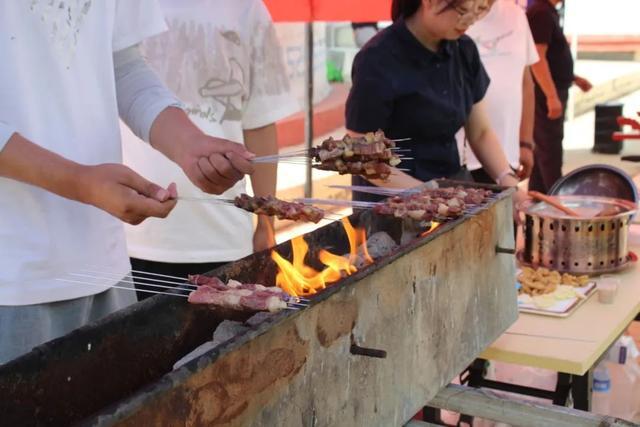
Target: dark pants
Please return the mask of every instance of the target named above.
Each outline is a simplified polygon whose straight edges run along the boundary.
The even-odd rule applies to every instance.
[[[562,176],[563,152],[564,123],[568,94],[568,89],[562,90],[558,90],[558,94],[563,107],[562,117],[552,120],[547,117],[548,112],[545,95],[536,83],[535,90],[535,108],[534,139],[536,146],[534,153],[534,166],[529,182],[529,190],[534,190],[546,194],[557,180]]]
[[[227,263],[224,262],[210,263],[196,263],[186,264],[157,262],[131,258],[132,269],[135,276],[134,280],[138,301],[148,298],[155,295],[155,293],[146,291],[164,292],[166,288],[150,286],[146,286],[142,283],[149,283],[149,281],[139,280],[140,276],[145,276],[142,272],[152,273],[171,276],[180,277],[186,279],[188,275],[207,273]],[[150,278],[170,281],[179,282],[179,280],[149,275]],[[171,283],[165,283],[152,281],[152,283],[156,283],[163,286],[171,286]]]

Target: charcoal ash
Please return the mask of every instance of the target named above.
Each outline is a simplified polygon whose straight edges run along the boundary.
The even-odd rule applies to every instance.
[[[217,326],[213,334],[213,339],[201,345],[180,359],[173,365],[173,370],[177,369],[192,360],[204,354],[210,350],[244,332],[250,328],[241,322],[225,320]]]

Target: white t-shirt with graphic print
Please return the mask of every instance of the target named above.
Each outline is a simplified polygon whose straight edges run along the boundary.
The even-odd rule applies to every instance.
[[[490,121],[504,149],[509,163],[514,167],[519,166],[519,142],[522,107],[522,85],[524,68],[538,62],[538,56],[525,13],[513,0],[497,0],[487,15],[471,27],[467,33],[476,43],[484,66],[490,76],[491,82],[484,99]],[[472,170],[480,168],[481,164],[472,153],[468,145],[464,152],[464,129],[458,133],[457,138],[462,160],[466,159],[467,167]]]
[[[191,119],[207,134],[243,143],[243,130],[265,126],[296,112],[300,107],[291,95],[282,56],[271,19],[262,0],[166,0],[162,3],[170,31],[143,42],[142,49],[151,66],[184,103]],[[223,205],[181,201],[166,219],[149,219],[137,226],[126,226],[129,253],[132,257],[161,262],[190,263],[218,262],[235,260],[252,253],[252,215],[236,208]],[[164,186],[176,181],[180,197],[211,197],[194,186],[177,166],[127,132],[123,137],[125,162],[148,179]],[[230,199],[248,190],[244,179],[219,197]]]
[[[45,148],[80,164],[121,163],[121,149],[114,72],[113,53],[136,44],[146,37],[163,31],[166,24],[154,0],[58,0],[0,0],[0,122]],[[122,278],[130,269],[126,248],[124,231],[121,221],[94,207],[63,198],[39,188],[0,176],[0,305],[24,305],[71,299],[99,293]],[[57,281],[68,274],[92,267],[108,271],[113,274],[113,280],[99,281],[106,287],[96,287]],[[0,142],[0,150],[7,141],[5,136]]]

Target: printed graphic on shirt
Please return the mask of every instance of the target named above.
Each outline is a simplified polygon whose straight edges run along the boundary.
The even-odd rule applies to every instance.
[[[90,10],[92,5],[92,0],[31,0],[30,8],[40,19],[47,28],[47,32],[57,52],[65,64],[69,64],[74,56],[83,22]]]
[[[511,30],[496,37],[486,37],[478,36],[474,38],[472,37],[479,50],[480,56],[485,58],[489,57],[510,55],[509,46],[505,47],[503,42],[511,36],[512,36],[515,31]]]
[[[275,31],[271,25],[259,24],[246,35],[250,39],[243,43],[243,36],[236,31],[232,31],[207,23],[175,20],[169,23],[170,31],[145,42],[143,48],[149,63],[168,81],[172,82],[172,88],[180,99],[187,103],[186,109],[189,114],[206,120],[210,122],[241,121],[244,103],[252,96],[270,95],[274,96],[289,93],[289,85],[279,49]],[[269,76],[269,81],[263,76]]]

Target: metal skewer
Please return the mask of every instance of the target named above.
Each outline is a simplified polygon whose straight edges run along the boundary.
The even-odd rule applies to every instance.
[[[399,189],[378,187],[368,186],[357,186],[341,185],[328,185],[329,188],[343,189],[352,191],[357,192],[380,195],[388,195],[390,196],[414,192],[414,189]]]
[[[312,151],[317,149],[319,147],[315,147],[309,148],[295,150],[269,155],[255,157],[251,160],[254,162],[260,162],[261,160],[268,159],[290,157],[303,156],[307,156]],[[401,138],[399,139],[390,139],[390,141],[397,142],[402,142],[409,141],[413,138]],[[409,149],[402,149],[398,147],[390,147],[391,150],[406,151],[412,151]]]
[[[301,203],[310,204],[330,205],[334,206],[347,207],[368,209],[383,204],[378,202],[355,201],[347,200],[325,199],[313,198],[300,198],[295,200]]]
[[[119,280],[112,276],[100,276],[84,273],[76,273],[72,272],[67,274],[71,276],[79,277],[83,277],[87,279],[108,280],[110,281],[117,280],[122,283],[137,284],[159,288],[170,289],[180,289],[180,286],[184,285],[185,286],[197,288],[197,286],[187,282],[185,283],[177,283],[159,279],[147,279],[153,283],[142,283],[138,280],[144,280],[146,279],[135,276],[127,275]],[[173,284],[173,286],[167,286],[167,284]],[[137,278],[138,282],[132,280]],[[193,289],[184,289],[187,290],[195,290]],[[103,274],[109,274],[108,272]]]
[[[170,292],[157,291],[142,289],[131,288],[123,286],[113,285],[104,285],[83,281],[60,278],[57,278],[54,280],[70,283],[103,288],[112,288],[136,292],[141,292],[171,296],[183,298],[188,298],[188,295],[179,294]],[[307,305],[300,303],[285,301],[288,306],[283,309],[294,310],[299,310],[303,308],[307,307]],[[149,285],[152,286],[160,286],[158,285]]]
[[[279,163],[299,165],[306,165],[311,159],[304,157],[294,156],[296,157],[279,157],[255,159],[251,162],[260,164],[263,163]],[[399,158],[401,160],[414,160],[413,157],[404,156]],[[312,161],[312,166],[322,165],[321,163]],[[395,168],[401,170],[409,170],[405,169]]]
[[[180,196],[176,199],[182,201],[198,202],[202,202],[215,203],[229,205],[234,206],[234,200],[230,199],[225,199],[210,197],[192,197]]]
[[[137,275],[129,274],[123,276],[119,274],[106,271],[86,270],[86,269],[76,273],[66,273],[72,276],[86,277],[101,280],[115,280],[127,283],[135,284],[137,279],[139,285],[152,286],[158,288],[190,290],[194,290],[201,286],[189,282],[185,277],[173,276],[155,273],[137,270],[130,270]],[[306,298],[288,295],[290,299],[303,303],[308,303],[310,300]],[[139,276],[142,274],[162,277],[163,279],[159,279]],[[153,282],[157,282],[157,284],[147,282],[143,283],[139,281],[142,280]],[[128,278],[132,279],[135,281],[121,280]],[[176,286],[167,286],[161,284],[172,284]],[[179,281],[167,280],[164,279],[173,279]]]
[[[132,274],[126,274],[125,276],[117,275],[113,273],[109,272],[98,271],[92,270],[79,270],[81,271],[67,274],[72,275],[79,275],[84,274],[88,275],[89,273],[99,275],[103,275],[94,277],[99,279],[106,278],[118,280],[119,278],[126,279],[142,280],[173,285],[175,286],[173,287],[182,286],[188,287],[196,289],[198,286],[185,279],[181,281],[167,280],[164,277],[163,279],[151,277],[146,277],[138,275]],[[145,273],[148,274],[153,274],[151,273]]]
[[[103,288],[112,288],[125,290],[137,292],[137,289],[122,286],[114,285],[105,285],[88,282],[61,278],[57,278],[54,280],[70,283],[78,284]],[[167,292],[147,290],[141,290],[139,291],[156,294],[167,295],[184,298],[188,298],[188,296],[186,295],[179,294]]]
[[[218,204],[216,203],[232,206],[236,208],[234,200],[228,199],[222,199],[211,197],[178,197],[178,200],[193,202],[198,202],[211,203]],[[323,218],[329,220],[338,220],[342,219],[342,216],[328,212],[324,212]]]

